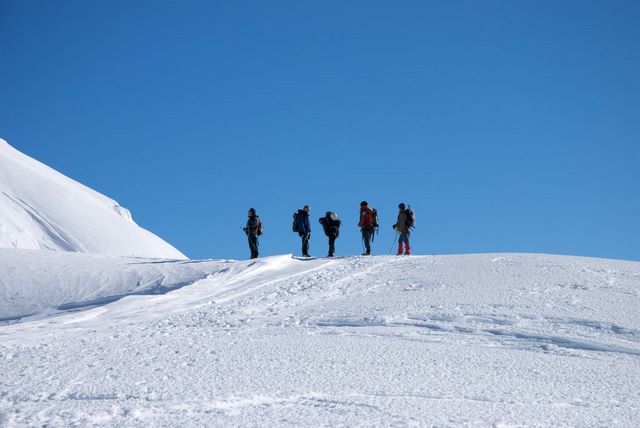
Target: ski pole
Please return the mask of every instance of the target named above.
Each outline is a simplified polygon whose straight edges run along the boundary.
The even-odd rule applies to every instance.
[[[392,245],[389,251],[389,254],[393,254],[392,253],[394,246],[395,248],[396,242],[398,239],[398,233],[397,231]]]

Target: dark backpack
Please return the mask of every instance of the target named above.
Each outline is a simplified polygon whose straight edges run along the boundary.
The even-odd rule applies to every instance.
[[[335,212],[331,211],[327,211],[325,217],[334,223],[340,220],[338,216]]]
[[[244,228],[245,232],[249,235],[254,235],[258,236],[262,235],[263,231],[263,226],[261,221],[258,216],[253,216],[249,218],[247,222],[247,226]]]
[[[334,235],[338,236],[339,232],[339,229],[341,225],[341,221],[338,217],[336,213],[331,211],[327,211],[325,216],[319,219],[319,221],[322,225],[324,232],[327,236]]]
[[[308,217],[304,211],[299,211],[293,214],[293,220],[293,227],[292,225],[293,232],[302,233],[306,233],[310,232],[308,221]]]
[[[406,225],[407,229],[414,228],[415,226],[415,215],[414,211],[410,208],[409,208],[405,210],[406,218]]]

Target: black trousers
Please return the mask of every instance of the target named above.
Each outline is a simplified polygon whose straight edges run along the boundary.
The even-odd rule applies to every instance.
[[[371,253],[371,246],[372,238],[374,233],[374,229],[368,228],[363,228],[362,231],[362,236],[366,251],[366,255]]]
[[[251,259],[257,258],[259,255],[258,247],[259,247],[258,237],[254,235],[248,235],[248,240],[251,253]]]
[[[308,233],[301,233],[300,235],[302,239],[302,255],[304,256],[308,256],[310,236],[310,232],[306,232]]]
[[[335,241],[337,237],[337,235],[335,234],[330,234],[329,236],[328,234],[329,242],[329,251],[328,255],[331,256],[333,256],[335,252]]]

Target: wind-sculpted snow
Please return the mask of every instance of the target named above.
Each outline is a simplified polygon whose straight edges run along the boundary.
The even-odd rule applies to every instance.
[[[37,277],[38,266],[51,273],[61,264],[58,279],[70,274],[75,288],[89,288],[101,274],[122,280],[102,282],[102,294],[78,293],[38,306],[57,309],[55,315],[23,319],[0,326],[0,425],[52,426],[624,426],[640,425],[640,310],[640,263],[546,255],[503,254],[423,257],[355,257],[333,260],[298,261],[286,255],[249,261],[213,261],[186,263],[127,259],[84,258],[80,261],[31,259],[31,268],[14,264],[15,278]],[[101,296],[127,296],[106,305]],[[30,282],[44,293],[47,281]],[[167,289],[158,294],[151,294],[160,281]],[[0,253],[4,272],[7,254]],[[139,288],[138,281],[157,285]]]
[[[129,211],[113,200],[67,177],[18,151],[0,138],[0,247],[9,248],[57,250],[77,252],[100,253],[115,255],[180,259],[186,258],[182,253],[155,235],[135,224]]]
[[[26,317],[43,316],[67,310],[98,306],[113,302],[127,296],[143,294],[162,294],[202,279],[223,269],[223,262],[128,258],[102,255],[47,251],[4,249],[0,249],[0,321],[11,322]]]

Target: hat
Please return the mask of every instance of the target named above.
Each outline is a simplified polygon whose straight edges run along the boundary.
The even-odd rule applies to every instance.
[[[399,209],[401,210],[405,210],[406,207],[404,203],[400,203],[398,206]]]
[[[255,208],[250,208],[249,210],[249,214],[252,215],[256,215],[256,211]]]
[[[360,204],[360,206],[368,206],[368,203],[366,201],[362,201]]]

